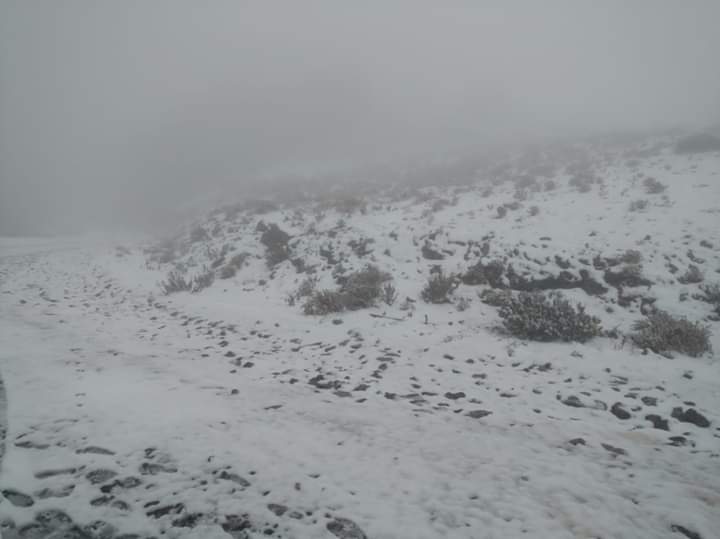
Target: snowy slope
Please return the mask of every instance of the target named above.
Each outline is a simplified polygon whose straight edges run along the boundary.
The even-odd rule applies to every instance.
[[[715,355],[666,357],[636,349],[621,338],[601,337],[584,344],[525,342],[499,332],[497,310],[477,299],[483,286],[460,285],[447,305],[422,303],[419,294],[434,266],[459,274],[478,261],[499,260],[530,280],[584,270],[607,290],[594,296],[578,288],[563,291],[602,319],[605,328],[626,332],[647,304],[710,325],[714,349],[720,349],[718,325],[698,286],[677,281],[694,264],[709,282],[720,281],[720,154],[675,155],[668,140],[655,140],[632,147],[590,146],[522,154],[496,168],[478,171],[478,184],[457,187],[395,188],[364,195],[365,211],[348,211],[347,201],[333,194],[274,208],[224,209],[197,221],[163,247],[130,245],[108,250],[65,243],[2,242],[0,250],[0,366],[7,390],[8,442],[0,480],[3,537],[41,537],[46,529],[75,529],[69,537],[167,536],[172,537],[484,538],[503,537],[715,537],[720,521],[720,381]],[[323,317],[303,315],[302,300],[288,306],[288,297],[312,273],[323,287],[334,287],[339,265],[348,272],[370,263],[391,274],[400,296],[395,304]],[[159,283],[174,268],[190,277],[224,265],[237,253],[249,253],[235,274],[199,292],[163,295]],[[607,261],[637,250],[650,286],[616,289],[605,281]],[[290,259],[269,270],[257,227],[262,220],[290,233]],[[674,408],[695,409],[711,422],[707,428],[671,417]],[[668,187],[659,194],[647,194],[647,176]],[[648,200],[645,209],[629,210],[634,200]],[[438,261],[424,257],[424,247],[442,255]],[[496,208],[511,203],[503,218]]]

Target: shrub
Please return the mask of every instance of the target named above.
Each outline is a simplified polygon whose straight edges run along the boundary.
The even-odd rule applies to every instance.
[[[213,284],[215,277],[214,271],[204,268],[202,273],[195,276],[192,280],[192,286],[190,291],[194,293],[200,292],[204,289],[209,287]]]
[[[508,290],[501,290],[490,288],[481,291],[478,295],[479,299],[485,304],[496,307],[500,307],[506,304],[512,300],[512,293]]]
[[[210,237],[203,227],[197,225],[190,233],[190,240],[192,243],[209,240]]]
[[[352,273],[342,278],[340,288],[336,290],[325,290],[315,291],[310,295],[303,308],[304,314],[315,315],[320,315],[347,310],[356,310],[373,306],[383,293],[383,284],[390,279],[390,275],[381,271],[373,265],[368,265],[364,269]]]
[[[548,180],[544,183],[543,187],[545,191],[552,191],[556,189],[557,185],[555,181],[553,180]]]
[[[538,215],[540,213],[540,209],[538,206],[534,205],[530,207],[528,211],[529,215],[533,217]]]
[[[520,338],[541,341],[573,341],[584,342],[601,334],[602,330],[601,324],[598,318],[588,315],[582,305],[573,306],[570,302],[557,293],[546,296],[539,293],[528,293],[522,292],[516,297],[511,297],[508,302],[500,307],[499,314],[506,329],[513,335]]]
[[[720,138],[706,133],[698,133],[683,138],[678,141],[675,148],[676,153],[684,154],[716,151],[720,151]]]
[[[314,292],[305,303],[303,307],[304,314],[309,315],[324,315],[332,313],[340,312],[344,309],[344,305],[341,292],[325,289]]]
[[[186,280],[182,273],[177,270],[171,270],[168,274],[167,279],[161,282],[160,286],[166,296],[167,295],[178,292],[189,291],[192,289],[192,281]]]
[[[497,209],[497,218],[500,219],[504,218],[507,214],[507,208],[504,206],[498,206]]]
[[[638,266],[642,261],[642,254],[636,250],[630,249],[626,250],[620,258],[621,263],[629,264],[634,266]]]
[[[455,306],[458,312],[463,312],[467,310],[470,306],[472,301],[468,298],[464,297],[461,297],[456,301]]]
[[[504,288],[506,287],[502,280],[503,275],[505,271],[505,267],[501,261],[497,260],[485,264],[478,262],[469,268],[461,278],[462,282],[467,285],[475,285],[488,284],[494,288]]]
[[[447,303],[450,301],[448,296],[459,284],[453,275],[446,276],[441,272],[434,272],[429,278],[427,283],[421,293],[421,297],[425,302],[434,304]]]
[[[714,283],[710,284],[701,285],[700,288],[704,295],[700,299],[706,302],[716,305],[720,305],[720,284]]]
[[[382,293],[382,284],[390,279],[389,274],[380,271],[376,266],[368,265],[362,270],[354,272],[344,278],[340,290],[345,307],[350,310],[362,309],[373,306]]]
[[[663,184],[654,178],[648,177],[642,182],[646,190],[646,193],[651,194],[659,194],[665,191],[667,186]]]
[[[228,279],[234,277],[239,269],[243,267],[247,259],[251,256],[250,253],[245,252],[241,252],[233,256],[219,271],[219,277],[222,279]]]
[[[694,284],[699,283],[703,281],[704,277],[700,269],[695,265],[691,264],[686,271],[682,276],[678,277],[678,281],[682,284]]]
[[[316,290],[319,279],[315,276],[311,276],[303,280],[299,286],[295,294],[296,298],[299,298],[311,296]]]
[[[663,311],[657,311],[646,318],[638,321],[633,324],[634,333],[630,337],[634,344],[642,348],[649,349],[656,353],[661,353],[669,351],[676,351],[696,358],[711,349],[709,328],[697,323],[691,322],[684,318],[676,318]]]
[[[277,226],[274,222],[263,227],[263,231],[261,235],[260,242],[267,248],[266,258],[268,265],[272,267],[288,259],[289,255],[288,243],[291,236]]]
[[[398,295],[396,288],[392,283],[386,283],[382,288],[382,299],[384,303],[390,306],[394,304],[397,299]]]
[[[639,199],[631,202],[629,206],[629,211],[633,212],[636,211],[641,211],[646,209],[648,205],[648,201],[643,199]]]

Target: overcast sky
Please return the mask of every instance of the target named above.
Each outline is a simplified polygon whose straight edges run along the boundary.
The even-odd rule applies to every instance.
[[[720,72],[718,68],[720,4],[717,0],[420,1],[349,1],[135,0],[0,0],[0,234],[68,229],[78,224],[109,222],[172,206],[230,180],[239,182],[260,172],[395,159],[521,137],[609,129],[702,125],[720,119]]]

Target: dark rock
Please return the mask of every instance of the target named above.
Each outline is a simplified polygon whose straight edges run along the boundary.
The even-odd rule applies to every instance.
[[[610,412],[619,419],[623,420],[630,419],[631,415],[623,406],[621,402],[617,402],[611,407]]]
[[[698,532],[694,532],[683,526],[674,523],[671,527],[671,531],[680,533],[684,535],[689,539],[702,539],[702,537]]]
[[[226,521],[221,524],[222,529],[234,538],[240,538],[245,536],[245,534],[240,535],[241,532],[252,527],[251,523],[246,516],[234,515],[226,515]]]
[[[585,407],[585,404],[576,396],[572,395],[560,401],[562,402],[562,403],[568,406],[574,407],[581,408]]]
[[[83,528],[85,532],[89,534],[95,539],[112,539],[115,535],[116,528],[108,523],[104,521],[99,520],[91,523],[87,525]]]
[[[3,496],[14,506],[21,507],[29,507],[34,505],[34,501],[32,497],[28,495],[18,491],[11,489],[5,489],[1,491]]]
[[[95,446],[90,446],[83,448],[79,449],[75,452],[78,454],[88,454],[109,455],[115,455],[115,452],[101,447]]]
[[[586,441],[582,438],[575,438],[570,440],[567,442],[574,446],[582,445],[586,445]]]
[[[38,472],[34,474],[36,478],[40,479],[44,479],[60,475],[64,475],[73,474],[77,472],[77,468],[71,467],[73,468],[68,468],[49,470],[45,470]]]
[[[677,446],[675,447],[683,446],[687,445],[688,441],[684,436],[673,436],[669,438],[670,442],[669,446],[670,445]]]
[[[288,510],[288,507],[284,505],[280,504],[271,503],[267,505],[267,507],[272,513],[279,517],[283,516]]]
[[[667,420],[656,414],[649,414],[645,416],[645,419],[653,423],[654,428],[662,430],[669,431],[669,425]]]
[[[127,489],[134,488],[140,485],[142,482],[139,478],[130,476],[122,479],[117,480],[109,484],[102,486],[100,490],[104,493],[109,493],[113,491],[116,487]]]
[[[61,498],[69,496],[74,490],[75,485],[71,484],[63,487],[55,488],[44,488],[36,492],[35,491],[35,496],[40,499],[57,498]]]
[[[174,527],[189,528],[195,528],[199,520],[204,516],[203,513],[189,513],[179,518],[172,521],[171,524]]]
[[[693,407],[685,411],[680,407],[674,407],[671,416],[679,421],[693,424],[701,428],[706,428],[710,426],[710,423],[705,416],[696,411]]]
[[[466,397],[466,393],[459,391],[461,392],[446,392],[444,396],[448,399],[453,400],[455,400]]]
[[[614,455],[627,455],[627,453],[624,449],[616,447],[613,446],[609,444],[601,443],[601,446],[609,452],[613,454]]]
[[[113,496],[101,496],[99,497],[94,499],[90,501],[90,505],[93,506],[104,506],[109,504],[113,500]]]
[[[249,481],[242,477],[237,474],[229,472],[224,470],[217,476],[221,479],[231,481],[243,487],[248,487],[252,484]]]
[[[443,254],[435,250],[426,243],[421,249],[422,255],[425,259],[432,260],[442,260],[445,258]]]
[[[657,398],[648,396],[643,396],[642,398],[641,396],[641,401],[647,406],[656,406],[657,404]]]
[[[86,474],[86,479],[88,479],[91,484],[98,484],[103,483],[117,476],[117,472],[107,469],[100,469],[91,471]]]
[[[173,465],[166,465],[155,463],[150,463],[146,462],[141,464],[139,471],[142,475],[156,475],[159,473],[175,473],[179,470]]]
[[[327,523],[326,528],[334,535],[340,539],[368,539],[365,534],[356,523],[349,519],[340,517],[335,517],[334,519]]]
[[[64,512],[57,510],[46,510],[38,512],[35,516],[35,520],[39,523],[51,529],[56,529],[68,526],[72,524],[72,519]]]
[[[470,411],[465,414],[469,417],[477,419],[485,417],[493,413],[491,411],[483,410],[473,410],[471,411]]]
[[[162,506],[152,510],[146,512],[147,516],[152,517],[157,519],[169,514],[178,514],[182,512],[185,508],[184,503],[176,503],[178,504],[168,505]]]

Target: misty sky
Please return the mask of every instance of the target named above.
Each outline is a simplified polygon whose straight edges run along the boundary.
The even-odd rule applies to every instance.
[[[106,224],[145,218],[151,211],[164,211],[229,182],[239,182],[262,173],[399,159],[499,141],[592,130],[703,125],[720,120],[720,72],[718,68],[720,4],[717,0],[549,1],[320,1],[46,0],[0,0],[0,234],[73,230],[88,224]]]

